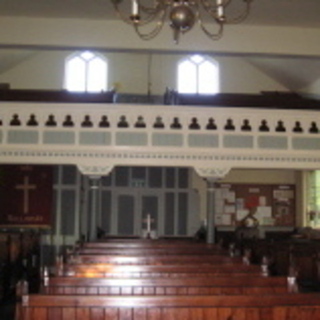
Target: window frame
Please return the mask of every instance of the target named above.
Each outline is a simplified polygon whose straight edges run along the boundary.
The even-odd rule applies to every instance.
[[[65,60],[64,71],[64,89],[70,92],[89,92],[91,93],[107,91],[108,85],[108,70],[109,66],[108,63],[108,59],[103,55],[99,53],[88,50],[83,51],[78,51],[71,54],[67,56]],[[76,90],[69,87],[68,70],[68,64],[73,60],[79,58],[85,63],[84,70],[84,90]],[[93,90],[89,90],[90,86],[90,62],[94,61],[96,58],[100,59],[105,65],[104,71],[105,71],[103,82],[105,83],[101,87],[101,89]],[[93,57],[86,59],[83,55],[88,53]]]
[[[194,55],[189,55],[179,60],[177,66],[177,71],[176,75],[177,77],[176,81],[177,87],[177,92],[179,93],[186,94],[190,93],[191,94],[216,94],[220,93],[220,72],[219,63],[214,59],[208,56],[199,54],[192,54]],[[194,65],[196,69],[195,72],[196,77],[195,86],[195,90],[189,91],[181,90],[181,86],[180,79],[186,77],[180,75],[182,64],[187,63],[185,62],[189,62]],[[213,79],[214,83],[213,83],[211,92],[205,91],[207,92],[202,92],[200,83],[201,79],[201,65],[205,63],[210,63],[215,69],[215,79]],[[200,61],[195,61],[199,56],[202,60]]]

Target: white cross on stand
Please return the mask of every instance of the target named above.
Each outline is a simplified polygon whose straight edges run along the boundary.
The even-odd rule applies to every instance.
[[[149,214],[147,214],[147,218],[142,221],[147,224],[147,238],[151,238],[151,223],[154,222],[154,219],[151,219],[151,215]]]
[[[23,192],[23,196],[24,200],[23,205],[23,213],[25,214],[29,213],[29,192],[36,189],[36,185],[29,184],[29,178],[30,177],[26,176],[24,178],[23,184],[18,185],[17,184],[15,188],[18,190],[22,190]]]

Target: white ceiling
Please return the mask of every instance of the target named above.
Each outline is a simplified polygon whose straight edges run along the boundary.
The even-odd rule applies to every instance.
[[[110,0],[0,0],[0,16],[18,16],[37,17],[60,18],[95,19],[117,19]],[[263,25],[270,25],[289,26],[303,28],[320,28],[320,0],[254,0],[249,18],[245,22],[246,24]],[[310,59],[295,57],[289,58],[269,57],[265,56],[263,57],[246,57],[247,61],[281,83],[290,90],[295,91],[306,87],[310,85],[316,80],[320,78],[320,59]],[[33,51],[20,49],[18,50],[0,50],[0,72],[3,72],[15,64],[31,56]],[[237,7],[243,5],[242,0],[233,0],[233,6]],[[131,0],[122,0],[129,4]],[[146,4],[152,0],[143,0]]]

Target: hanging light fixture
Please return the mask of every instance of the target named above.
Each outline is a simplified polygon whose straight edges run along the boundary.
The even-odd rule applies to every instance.
[[[144,40],[151,40],[159,34],[168,18],[171,27],[173,31],[174,42],[178,43],[180,35],[192,29],[195,23],[199,23],[201,29],[211,40],[218,40],[222,37],[225,24],[236,24],[241,22],[246,19],[250,11],[251,3],[255,0],[111,0],[114,6],[116,11],[122,20],[132,25],[139,37]],[[231,17],[227,15],[233,4],[242,2],[241,12]],[[214,27],[209,23],[214,22]],[[146,26],[153,23],[153,26]]]

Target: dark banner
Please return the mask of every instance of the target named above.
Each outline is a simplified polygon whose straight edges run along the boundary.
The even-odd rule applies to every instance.
[[[53,166],[31,165],[0,165],[0,226],[45,227],[49,227],[51,224],[52,200],[53,196]]]

